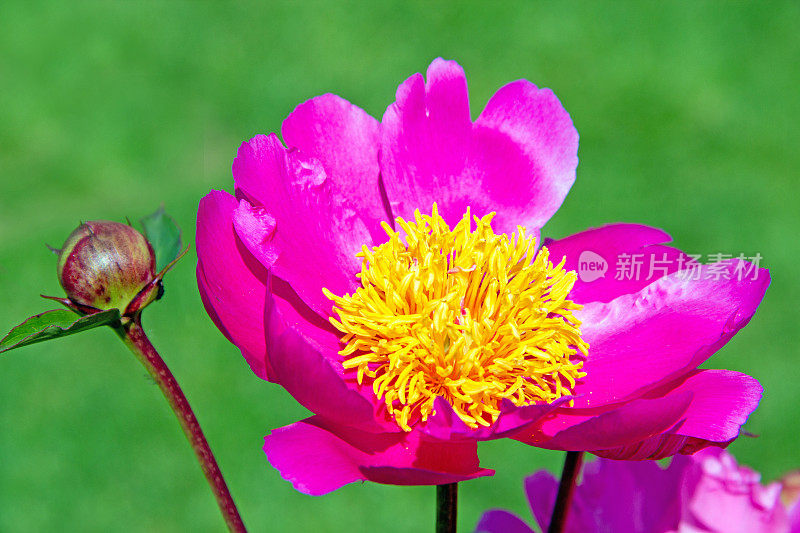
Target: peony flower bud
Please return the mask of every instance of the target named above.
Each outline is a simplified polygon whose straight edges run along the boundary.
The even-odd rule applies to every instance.
[[[60,283],[69,298],[76,306],[89,312],[117,308],[124,315],[132,315],[159,297],[162,285],[156,274],[156,260],[153,248],[142,234],[128,225],[107,221],[91,221],[82,224],[69,236],[59,254],[58,275]]]

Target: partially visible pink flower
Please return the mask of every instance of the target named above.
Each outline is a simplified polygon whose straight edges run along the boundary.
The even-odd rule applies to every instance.
[[[761,399],[758,381],[738,372],[696,369],[750,321],[769,283],[769,272],[739,259],[701,267],[694,276],[683,276],[687,258],[662,230],[635,224],[612,224],[541,244],[532,240],[561,204],[576,177],[578,133],[554,93],[521,79],[500,88],[473,122],[464,72],[457,63],[437,58],[423,75],[415,74],[402,83],[380,122],[340,97],[328,93],[299,105],[282,124],[283,143],[275,134],[257,136],[242,145],[232,166],[236,195],[214,190],[201,201],[197,219],[198,285],[208,314],[261,378],[280,384],[315,416],[273,431],[264,442],[269,461],[300,491],[319,495],[359,479],[398,484],[441,484],[492,474],[478,464],[478,441],[509,437],[532,445],[561,450],[585,450],[615,458],[653,458],[729,444]],[[631,279],[608,276],[584,282],[575,275],[582,251],[590,251],[612,264],[619,254],[635,255],[646,265],[652,257],[664,267]]]
[[[800,533],[800,470],[796,470],[787,474],[780,480],[783,487],[781,494],[781,500],[790,510],[790,515],[789,520],[791,525],[790,527],[791,533]]]
[[[800,533],[800,507],[794,503],[788,506],[781,502],[782,482],[761,485],[759,473],[737,464],[733,456],[720,448],[708,448],[692,456],[675,456],[667,469],[652,461],[634,462],[601,459],[588,463],[584,468],[581,482],[576,487],[566,523],[565,533],[591,533],[610,532],[645,533]],[[558,480],[546,471],[540,471],[525,479],[525,489],[531,510],[542,532],[547,530],[558,487]],[[485,533],[531,533],[535,530],[513,513],[503,510],[489,510],[481,518],[475,531]]]

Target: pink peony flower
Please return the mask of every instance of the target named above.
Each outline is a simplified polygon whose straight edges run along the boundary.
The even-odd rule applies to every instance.
[[[653,461],[634,462],[600,459],[585,465],[582,482],[576,486],[564,533],[590,533],[610,531],[632,533],[800,533],[800,505],[785,506],[781,501],[782,483],[774,482],[765,486],[760,483],[760,474],[737,464],[732,455],[720,448],[707,448],[690,457],[676,456],[665,470]],[[525,491],[533,514],[543,532],[547,530],[558,487],[558,480],[546,471],[540,471],[525,479]],[[476,531],[482,533],[533,533],[533,529],[515,514],[502,510],[490,510],[480,518]]]
[[[282,124],[283,144],[275,134],[257,136],[242,145],[233,164],[235,195],[215,190],[201,200],[197,221],[198,284],[208,314],[261,378],[280,384],[315,416],[272,432],[264,441],[268,459],[299,491],[320,495],[357,480],[399,484],[440,484],[493,474],[478,465],[477,441],[507,437],[554,450],[589,450],[609,457],[657,458],[730,442],[760,400],[761,388],[755,379],[737,372],[696,369],[750,320],[769,283],[768,272],[738,259],[699,268],[694,276],[686,276],[687,255],[665,244],[671,238],[662,230],[634,224],[612,224],[539,245],[539,229],[556,212],[576,177],[578,134],[554,93],[521,79],[500,88],[474,123],[471,119],[464,71],[455,62],[436,59],[424,78],[417,73],[401,84],[381,123],[340,97],[328,93],[299,105]],[[647,276],[617,279],[611,274],[584,282],[575,273],[583,251],[611,263],[619,253],[659,259],[668,265]]]

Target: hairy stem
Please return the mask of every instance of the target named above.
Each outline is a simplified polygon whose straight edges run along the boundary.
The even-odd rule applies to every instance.
[[[137,315],[134,320],[126,325],[116,328],[117,332],[127,346],[136,356],[156,382],[179,420],[181,426],[194,451],[208,482],[211,487],[229,530],[236,533],[247,533],[244,525],[217,463],[193,411],[175,378],[164,361],[149,340],[141,326],[140,315]]]
[[[455,533],[457,525],[457,506],[458,482],[436,486],[437,503],[436,520],[436,533]]]
[[[579,474],[582,464],[584,452],[570,452],[566,453],[564,465],[558,491],[549,526],[548,533],[562,533],[565,527],[567,516],[571,502],[578,474]]]

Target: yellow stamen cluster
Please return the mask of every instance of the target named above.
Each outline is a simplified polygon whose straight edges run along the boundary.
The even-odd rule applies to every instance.
[[[323,289],[339,317],[330,321],[342,333],[344,369],[357,369],[357,383],[370,382],[377,397],[382,398],[388,412],[405,431],[432,415],[435,398],[442,397],[469,427],[490,426],[499,416],[502,399],[507,398],[517,406],[549,402],[571,393],[577,379],[583,377],[581,355],[586,355],[588,346],[580,336],[580,323],[572,313],[582,307],[567,299],[577,275],[564,269],[564,260],[554,267],[544,246],[536,253],[534,237],[526,237],[524,227],[518,227],[518,235],[495,234],[491,227],[492,214],[474,220],[476,228],[472,231],[469,211],[451,231],[434,204],[431,217],[417,211],[413,222],[395,219],[404,236],[383,222],[389,241],[371,249],[364,246],[358,256],[363,258],[359,287],[354,294],[338,297]]]

